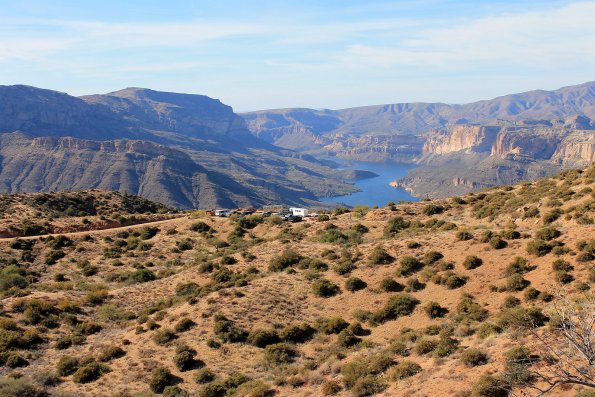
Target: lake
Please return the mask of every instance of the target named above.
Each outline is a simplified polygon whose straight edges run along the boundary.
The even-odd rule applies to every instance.
[[[411,169],[415,168],[415,165],[410,164],[392,163],[377,163],[354,161],[346,161],[333,158],[332,160],[343,165],[343,168],[351,168],[361,170],[371,171],[378,175],[377,177],[365,179],[355,182],[355,184],[361,191],[349,195],[321,198],[320,201],[330,203],[343,203],[350,206],[361,205],[367,205],[371,207],[377,205],[380,207],[384,206],[391,201],[396,203],[400,201],[418,201],[419,199],[409,194],[405,189],[392,187],[388,184],[399,177],[406,176]]]

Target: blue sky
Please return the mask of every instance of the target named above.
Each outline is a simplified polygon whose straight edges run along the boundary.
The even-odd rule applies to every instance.
[[[376,104],[415,101],[461,103],[539,88],[554,89],[595,79],[595,1],[460,1],[438,0],[399,1],[312,0],[290,1],[175,1],[136,0],[104,1],[58,0],[50,1],[0,1],[0,84],[25,84],[54,89],[76,95],[107,92],[130,86],[148,87],[158,90],[204,94],[219,99],[240,111],[287,107],[340,108]]]

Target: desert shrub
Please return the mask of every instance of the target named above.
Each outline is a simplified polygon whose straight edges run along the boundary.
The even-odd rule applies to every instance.
[[[485,230],[482,234],[480,240],[480,242],[485,243],[489,243],[490,239],[495,236],[494,232],[490,230]]]
[[[27,287],[29,283],[26,277],[26,271],[22,268],[17,265],[9,265],[0,270],[0,292],[7,291],[11,289],[23,289]]]
[[[194,381],[199,384],[203,384],[211,382],[215,379],[215,374],[207,368],[205,366],[204,368],[197,369],[193,376]]]
[[[546,214],[543,215],[543,223],[546,225],[554,222],[560,217],[561,213],[562,212],[558,209],[551,211]]]
[[[526,273],[529,269],[528,268],[528,262],[525,258],[517,256],[508,266],[505,270],[505,274],[506,276],[510,276],[514,274],[522,274]]]
[[[237,263],[237,259],[236,259],[232,256],[231,256],[226,255],[222,257],[220,261],[221,265],[232,265]]]
[[[315,281],[312,286],[312,289],[315,295],[321,297],[331,297],[339,293],[341,289],[337,285],[326,279],[322,278]]]
[[[31,383],[25,378],[19,378],[5,377],[0,380],[0,395],[4,397],[48,397],[49,395],[46,391]]]
[[[502,328],[495,324],[490,322],[483,322],[485,323],[481,324],[477,332],[477,334],[480,339],[484,339],[489,336],[493,334],[498,334],[502,332]]]
[[[509,230],[506,230],[501,233],[502,238],[513,240],[522,238],[521,237],[521,233],[517,231],[512,229],[507,229]]]
[[[444,256],[441,252],[435,251],[428,251],[424,256],[424,262],[429,265],[434,263],[444,258]]]
[[[213,231],[212,227],[210,226],[206,223],[202,221],[199,221],[194,223],[190,226],[190,230],[195,232],[204,233],[208,233],[212,231]]]
[[[214,332],[223,342],[232,343],[242,342],[245,341],[248,335],[245,331],[235,325],[234,322],[228,319],[222,315],[216,315],[214,319],[215,319],[214,328]]]
[[[100,378],[104,373],[108,372],[108,368],[105,364],[99,363],[93,361],[85,365],[80,367],[74,372],[72,380],[76,383],[89,383],[94,381]]]
[[[540,240],[549,241],[550,241],[557,238],[561,235],[561,232],[555,228],[551,226],[541,229],[536,232],[535,238]]]
[[[234,396],[241,397],[269,397],[274,395],[274,390],[267,384],[261,381],[257,380],[250,380],[238,386],[238,388],[234,390]]]
[[[350,260],[346,259],[341,261],[333,267],[333,269],[337,274],[341,275],[345,275],[350,273],[357,268],[355,264]]]
[[[321,391],[322,395],[325,396],[335,395],[339,393],[342,389],[341,385],[337,382],[332,380],[329,380],[322,384]]]
[[[189,397],[189,393],[183,389],[178,386],[166,386],[162,394],[163,397]]]
[[[422,371],[422,369],[420,365],[414,362],[407,360],[405,360],[400,362],[396,365],[390,368],[387,374],[387,378],[392,381],[396,381],[404,379],[415,375]]]
[[[419,355],[424,355],[434,351],[438,345],[438,340],[432,339],[423,338],[418,340],[415,345],[415,352]]]
[[[357,277],[351,277],[346,280],[345,285],[345,289],[351,292],[353,292],[361,290],[366,288],[368,284],[361,279]]]
[[[471,232],[463,230],[457,232],[456,236],[459,241],[467,241],[472,239],[473,238],[473,234]]]
[[[439,303],[431,301],[424,306],[424,310],[429,317],[432,318],[436,318],[443,317],[448,311],[448,309],[442,307]]]
[[[433,204],[429,204],[424,207],[423,212],[424,214],[429,216],[437,214],[440,214],[444,212],[444,207],[440,205]]]
[[[552,245],[543,240],[538,239],[530,241],[527,245],[527,252],[532,255],[540,257],[545,255],[549,253],[552,249]]]
[[[282,271],[289,267],[291,267],[299,263],[302,258],[299,254],[291,250],[287,250],[282,254],[273,258],[269,263],[269,271],[275,271],[277,272]]]
[[[162,393],[166,387],[171,385],[173,381],[173,377],[170,371],[165,367],[157,367],[151,372],[151,376],[149,382],[149,386],[151,390],[155,393]]]
[[[172,359],[174,364],[179,370],[183,372],[192,369],[199,362],[195,359],[196,351],[184,345],[176,347],[176,353]]]
[[[400,276],[407,276],[420,270],[424,265],[414,257],[410,256],[404,256],[399,262],[399,267],[396,273]]]
[[[367,376],[357,380],[351,390],[353,397],[361,397],[370,396],[383,391],[387,387],[381,380],[376,377],[371,376]]]
[[[458,322],[483,321],[488,317],[488,311],[475,302],[472,295],[464,293],[461,297],[456,309],[456,313],[453,319]]]
[[[53,250],[49,252],[48,252],[45,257],[45,262],[47,265],[51,265],[55,264],[59,260],[65,257],[67,255],[61,250]]]
[[[16,353],[10,353],[5,356],[4,361],[4,366],[8,367],[9,368],[19,368],[28,366],[30,363],[25,358],[20,355]]]
[[[503,307],[508,308],[516,307],[520,305],[521,301],[519,299],[512,295],[510,295],[506,297],[503,303]]]
[[[264,357],[267,364],[273,366],[279,365],[288,364],[294,361],[298,354],[298,352],[292,345],[285,343],[279,343],[266,346],[264,350]]]
[[[463,266],[464,268],[469,270],[474,269],[482,265],[483,264],[483,260],[479,257],[470,255],[471,256],[467,256],[463,262]]]
[[[570,263],[566,261],[561,259],[556,259],[552,264],[552,268],[554,271],[558,271],[569,272],[574,270],[574,268]]]
[[[415,292],[423,290],[425,288],[426,284],[423,283],[416,278],[414,277],[410,277],[412,278],[407,279],[405,285],[405,289],[403,289],[407,292]]]
[[[473,387],[472,392],[472,397],[507,397],[509,394],[509,389],[507,383],[500,377],[494,376],[487,374],[483,374]]]
[[[194,246],[194,240],[193,240],[189,238],[187,238],[180,240],[176,241],[176,248],[180,251],[186,251],[191,250]]]
[[[323,243],[343,243],[348,240],[348,236],[342,232],[333,224],[328,224],[324,231],[321,231],[319,238],[319,241]]]
[[[319,319],[317,322],[317,328],[322,332],[328,335],[333,334],[337,334],[348,327],[350,325],[345,320],[340,317],[335,317],[328,319]]]
[[[370,263],[375,265],[388,264],[393,263],[394,259],[385,249],[379,246],[378,246],[373,249],[373,250],[368,259]]]
[[[183,332],[187,331],[196,325],[196,323],[192,320],[188,318],[183,318],[178,321],[174,327],[175,332]]]
[[[372,315],[372,320],[375,322],[381,323],[411,314],[419,303],[418,300],[406,293],[399,293],[398,295],[392,296],[382,309]]]
[[[108,346],[104,348],[99,352],[98,356],[98,360],[103,362],[107,362],[112,360],[115,359],[123,357],[126,353],[123,349],[117,346]]]
[[[383,232],[385,237],[393,237],[397,235],[401,231],[408,228],[410,226],[410,222],[399,216],[392,219],[385,225]]]
[[[403,286],[393,279],[391,278],[385,278],[381,281],[380,285],[380,289],[386,292],[398,292],[403,290]]]
[[[507,247],[508,243],[500,237],[499,236],[495,236],[491,238],[489,242],[490,246],[495,249],[502,249],[506,247]]]
[[[463,364],[468,367],[472,367],[484,365],[488,363],[489,359],[488,354],[476,348],[467,348],[461,355],[460,359]]]
[[[574,277],[569,273],[565,271],[557,271],[554,273],[556,281],[562,284],[567,284],[573,281],[574,281]]]
[[[258,347],[263,348],[269,345],[279,343],[280,339],[276,331],[272,329],[267,330],[256,330],[251,332],[247,338],[247,342],[252,345]]]
[[[415,241],[410,241],[405,245],[410,249],[416,249],[421,247],[421,244]]]
[[[445,285],[448,289],[454,289],[459,288],[466,284],[467,280],[467,277],[458,274],[453,272],[447,272],[441,283],[441,284]]]
[[[342,330],[337,336],[337,344],[342,347],[349,347],[358,344],[362,340],[356,336],[349,328],[346,329]]]
[[[93,305],[99,305],[103,303],[108,297],[109,295],[107,290],[103,289],[98,289],[100,290],[95,290],[88,293],[85,297],[85,301],[90,304]]]
[[[143,283],[153,281],[157,279],[157,277],[154,272],[148,269],[138,269],[130,275],[130,280],[137,283]]]
[[[537,307],[526,308],[522,307],[515,307],[517,308],[506,309],[501,312],[497,318],[496,325],[500,328],[505,330],[513,328],[520,329],[534,328],[543,326],[548,319],[548,317]]]
[[[163,345],[175,339],[176,335],[174,331],[168,328],[164,328],[157,330],[153,336],[153,341],[158,345]]]
[[[316,330],[307,323],[302,323],[298,324],[291,324],[285,327],[280,331],[279,336],[283,341],[287,342],[298,343],[302,343],[312,338]]]
[[[526,288],[529,284],[529,281],[523,278],[524,277],[520,274],[514,274],[510,276],[507,279],[505,286],[504,285],[505,290],[513,292],[516,291],[521,291]]]

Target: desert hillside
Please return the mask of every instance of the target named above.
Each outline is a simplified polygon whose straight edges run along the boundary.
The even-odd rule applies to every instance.
[[[496,397],[512,395],[536,395],[553,384],[552,396],[593,396],[593,350],[578,351],[568,344],[563,332],[586,329],[577,345],[593,345],[593,283],[595,279],[595,165],[582,171],[570,170],[551,178],[435,201],[342,209],[297,223],[285,223],[277,215],[216,218],[199,211],[168,215],[168,209],[142,199],[129,206],[121,195],[111,196],[91,191],[97,205],[81,208],[76,194],[8,195],[0,197],[2,229],[18,230],[21,236],[0,238],[0,396],[200,396],[421,396]],[[145,224],[112,224],[117,229],[92,230],[84,225],[132,218]],[[46,227],[37,231],[21,227],[33,223]]]

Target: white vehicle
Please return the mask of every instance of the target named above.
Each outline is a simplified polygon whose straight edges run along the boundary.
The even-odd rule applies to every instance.
[[[219,210],[215,210],[215,216],[222,217],[228,217],[231,215],[231,211],[226,209],[217,209]]]
[[[295,216],[305,217],[308,216],[308,210],[305,208],[295,208],[293,207],[289,209],[292,215]]]

